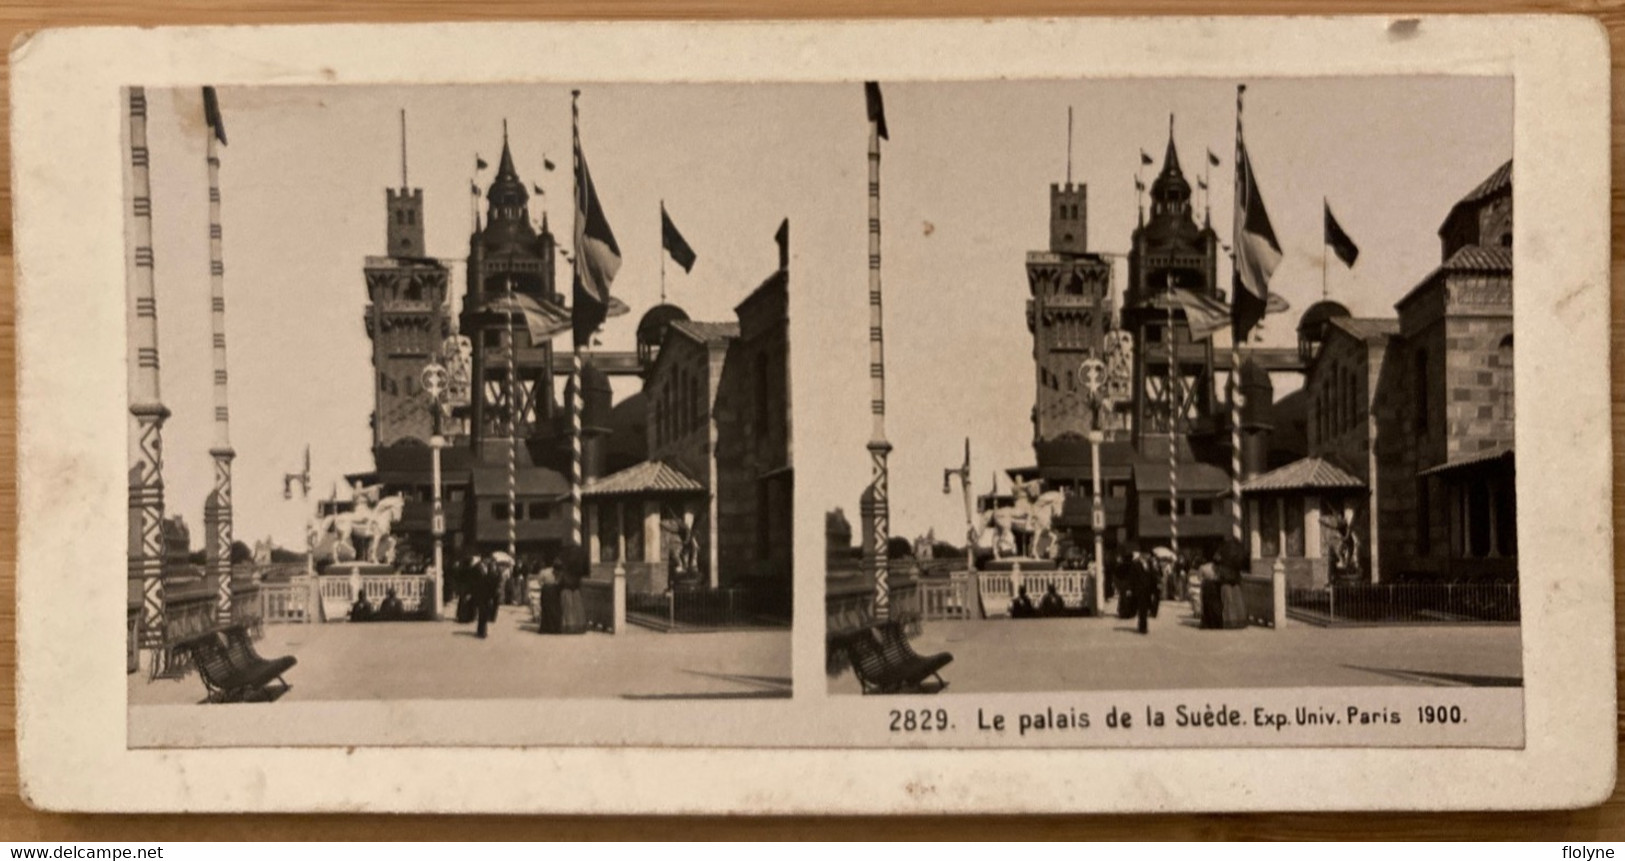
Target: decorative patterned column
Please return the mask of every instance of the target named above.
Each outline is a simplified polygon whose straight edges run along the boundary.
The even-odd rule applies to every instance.
[[[129,372],[130,411],[134,419],[135,451],[129,474],[129,508],[131,518],[127,578],[134,590],[142,597],[137,639],[141,649],[159,652],[165,633],[165,604],[163,574],[164,485],[162,475],[162,425],[170,413],[161,401],[149,168],[146,127],[147,104],[142,87],[128,89],[128,112],[129,180],[126,185],[132,229],[131,259],[127,265],[129,289],[133,295],[135,318],[130,332],[136,355]]]
[[[889,499],[887,458],[892,447],[886,439],[881,260],[880,186],[880,143],[883,121],[878,84],[867,84],[870,102],[870,132],[868,154],[868,187],[870,346],[872,437],[867,447],[872,463],[871,501],[872,551],[874,555],[874,621],[883,622],[890,618],[889,581]]]
[[[203,93],[205,120],[209,131],[206,138],[206,158],[209,192],[209,232],[214,420],[212,445],[209,451],[214,464],[214,490],[205,511],[205,531],[211,551],[208,560],[209,569],[217,578],[217,622],[231,622],[233,614],[232,571],[233,519],[231,467],[235,454],[230,442],[225,314],[225,303],[218,145],[225,143],[226,137],[214,88],[205,86]]]

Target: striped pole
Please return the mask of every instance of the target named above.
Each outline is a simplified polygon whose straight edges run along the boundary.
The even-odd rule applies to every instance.
[[[570,385],[567,386],[571,452],[569,481],[570,493],[571,541],[577,546],[584,546],[581,485],[583,477],[582,462],[582,449],[581,382],[582,358],[580,341],[572,331],[572,359],[570,373]],[[582,201],[584,190],[580,186],[580,155],[578,90],[573,90],[571,103],[573,176],[576,218],[581,219],[584,208]],[[572,288],[579,283],[580,256],[582,249],[577,247],[571,257],[572,267]],[[574,312],[577,299],[573,295],[571,308]]]
[[[869,201],[868,211],[869,247],[870,360],[872,437],[867,446],[872,462],[872,480],[871,489],[875,595],[874,600],[874,618],[877,623],[890,619],[889,582],[889,502],[887,457],[892,447],[886,439],[881,261],[880,185],[880,149],[879,120],[871,116],[868,151]]]
[[[206,159],[209,190],[209,232],[214,416],[212,445],[209,452],[213,460],[215,484],[207,525],[215,551],[208,563],[217,578],[216,618],[221,623],[231,622],[233,613],[232,574],[233,516],[231,470],[235,453],[230,443],[225,313],[225,300],[218,144],[223,132],[215,125],[219,120],[213,88],[206,88]]]
[[[506,279],[507,368],[508,432],[507,461],[507,553],[517,564],[516,545],[517,496],[516,489],[516,462],[517,438],[520,428],[520,404],[517,394],[516,365],[518,360],[518,347],[516,339],[514,306],[516,301],[511,276]]]
[[[1166,298],[1167,308],[1167,327],[1168,365],[1166,382],[1169,411],[1169,445],[1168,452],[1170,517],[1170,548],[1177,558],[1179,547],[1179,519],[1177,467],[1178,463],[1178,413],[1179,403],[1176,392],[1180,371],[1176,344],[1174,283],[1171,277],[1169,283],[1169,292]]]
[[[1231,461],[1231,538],[1237,542],[1242,542],[1243,520],[1243,502],[1241,496],[1241,483],[1243,475],[1241,413],[1243,398],[1237,383],[1242,361],[1242,342],[1247,334],[1235,332],[1232,326],[1231,369],[1227,381],[1228,399],[1230,403],[1232,456]],[[1240,216],[1240,170],[1242,151],[1242,93],[1246,90],[1243,83],[1237,87],[1236,113],[1236,158],[1233,163],[1235,197],[1233,207],[1232,278],[1235,282],[1235,265],[1234,254],[1238,251],[1242,227]],[[1235,306],[1236,295],[1231,295],[1233,310]]]
[[[154,651],[152,669],[157,672],[165,630],[165,608],[162,525],[165,511],[162,469],[162,425],[170,414],[161,399],[149,166],[146,126],[147,106],[143,87],[130,87],[128,93],[129,180],[126,184],[127,203],[132,217],[132,258],[127,268],[129,288],[134,297],[135,313],[131,334],[136,356],[130,367],[130,411],[134,419],[135,448],[128,489],[132,526],[128,548],[127,581],[141,600],[137,646]]]

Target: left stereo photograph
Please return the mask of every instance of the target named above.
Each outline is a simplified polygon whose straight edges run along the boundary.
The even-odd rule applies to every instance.
[[[792,487],[789,319],[791,200],[805,178],[794,167],[820,145],[782,87],[528,85],[524,86],[127,88],[123,89],[129,411],[128,746],[674,742],[667,713],[761,708],[791,697]],[[506,703],[493,721],[462,720],[460,709],[433,709],[404,725],[387,707],[400,702]],[[781,181],[735,167],[748,152],[762,168],[782,160]],[[480,728],[509,722],[497,737]]]

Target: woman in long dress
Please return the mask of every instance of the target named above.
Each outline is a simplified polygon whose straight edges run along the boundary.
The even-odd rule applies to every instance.
[[[590,563],[586,551],[578,545],[568,543],[560,551],[554,563],[555,574],[559,585],[561,611],[560,632],[567,634],[581,634],[587,631],[587,620],[580,590],[582,582],[590,576]]]

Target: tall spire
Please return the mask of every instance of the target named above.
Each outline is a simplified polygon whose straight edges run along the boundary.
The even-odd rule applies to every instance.
[[[402,177],[401,188],[405,189],[409,187],[408,179],[407,160],[407,143],[406,120],[406,113],[403,107],[400,112],[401,148],[401,169]]]
[[[1169,134],[1162,171],[1159,178],[1168,177],[1183,177],[1177,154],[1174,138],[1174,115],[1170,113],[1169,122]]]

